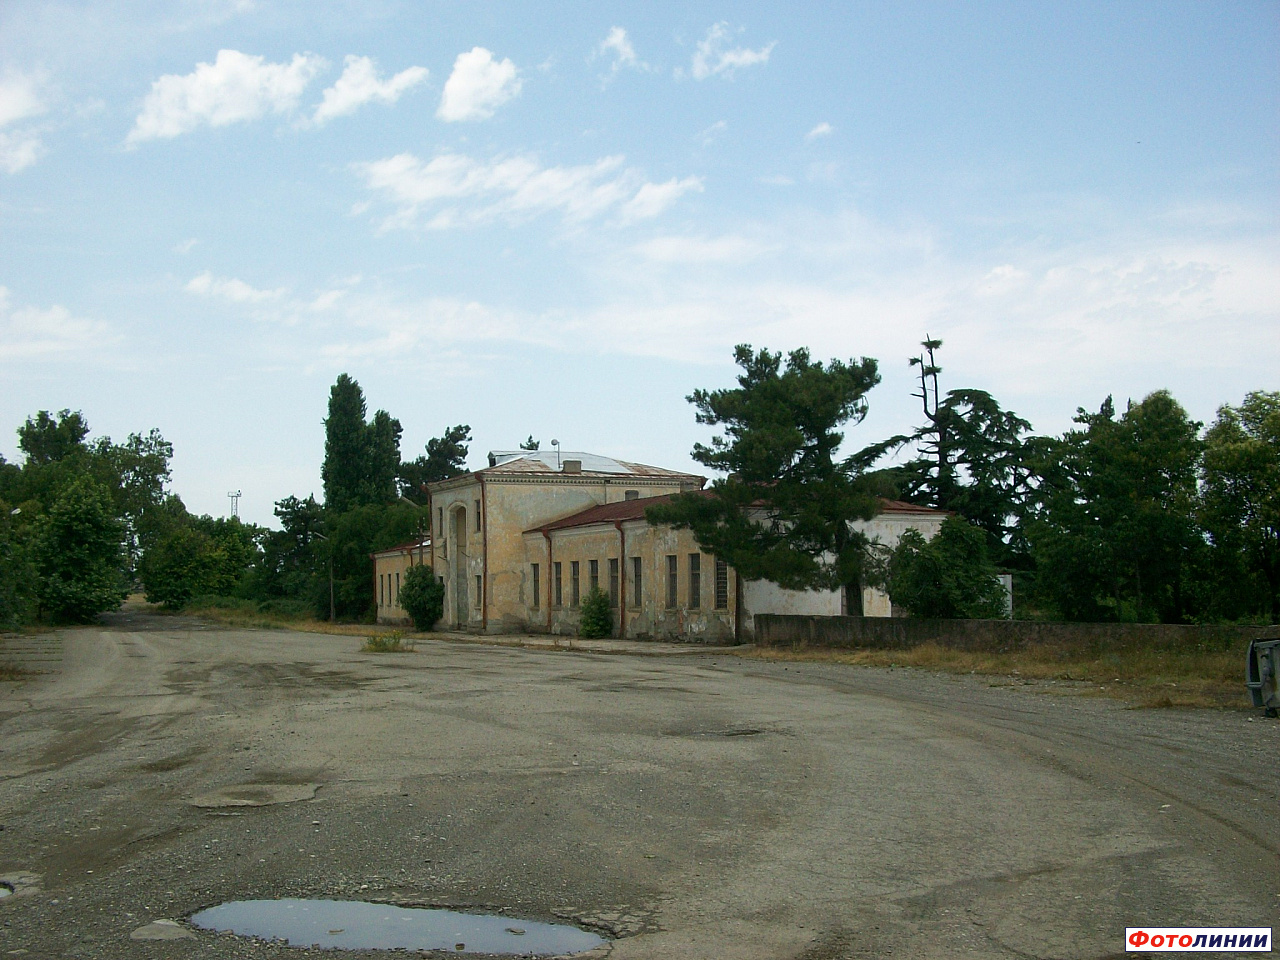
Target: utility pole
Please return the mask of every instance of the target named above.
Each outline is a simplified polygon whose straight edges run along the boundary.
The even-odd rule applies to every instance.
[[[238,502],[241,496],[241,491],[237,490],[226,494],[231,501],[231,514],[232,518],[238,518]]]
[[[329,622],[336,622],[334,584],[332,546],[330,543],[328,553],[328,569],[330,610],[329,615]],[[329,544],[329,538],[324,535],[317,532],[312,532],[311,535]]]

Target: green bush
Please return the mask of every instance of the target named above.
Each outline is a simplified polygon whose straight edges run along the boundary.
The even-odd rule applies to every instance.
[[[399,591],[399,604],[411,617],[417,630],[422,631],[430,631],[443,615],[445,588],[437,580],[431,567],[421,564],[409,568],[405,575]]]
[[[589,639],[602,638],[611,636],[613,631],[613,620],[608,595],[597,587],[591,590],[582,601],[579,631],[581,637]]]
[[[929,542],[916,530],[906,530],[888,562],[888,592],[893,605],[905,607],[914,617],[935,618],[1001,618],[1007,616],[1004,590],[998,579],[998,572],[987,555],[985,532],[953,515],[944,521],[938,534]]]

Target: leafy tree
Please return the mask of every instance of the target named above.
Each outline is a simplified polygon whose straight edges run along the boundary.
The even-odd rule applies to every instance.
[[[465,473],[465,463],[471,438],[469,425],[460,424],[447,429],[443,436],[427,441],[425,455],[401,464],[399,475],[402,495],[418,504],[424,504],[426,485]]]
[[[325,428],[325,454],[322,470],[325,504],[327,509],[338,514],[365,501],[368,484],[368,432],[365,420],[366,406],[362,390],[355,380],[343,372],[331,389]]]
[[[384,410],[378,410],[368,426],[368,474],[362,503],[390,503],[398,497],[397,481],[400,464],[400,441],[402,434],[401,424]]]
[[[932,618],[1000,618],[1006,615],[1006,594],[987,552],[987,539],[982,530],[952,515],[944,521],[937,535],[927,542],[918,530],[906,530],[887,564],[887,587],[892,602],[909,610],[913,616]]]
[[[540,449],[540,441],[534,439],[531,433],[526,440],[519,445],[520,450],[532,451],[536,451]]]
[[[30,524],[26,522],[22,507],[12,506],[0,495],[0,629],[14,629],[29,621],[35,613],[36,597],[35,589],[36,579],[30,542]]]
[[[371,504],[354,508],[340,515],[326,514],[326,540],[322,541],[324,565],[317,568],[311,582],[311,602],[318,616],[327,617],[329,612],[328,562],[332,563],[335,611],[339,619],[360,621],[371,620],[375,614],[375,598],[371,587],[374,571],[370,553],[408,541],[417,534],[421,512],[410,505],[397,503],[389,505]]]
[[[400,459],[401,424],[384,410],[376,411],[371,422],[365,422],[366,406],[363,392],[358,383],[346,374],[341,374],[331,390],[327,417],[325,421],[326,439],[322,476],[326,510],[340,514],[354,507],[370,504],[391,503],[397,496],[396,482]]]
[[[866,537],[850,528],[851,520],[872,518],[878,506],[864,479],[865,470],[885,451],[887,444],[871,446],[842,460],[835,459],[844,435],[838,428],[847,422],[860,423],[867,413],[866,393],[880,381],[874,360],[814,362],[803,348],[783,355],[740,345],[735,350],[735,361],[741,369],[737,388],[713,391],[697,390],[687,399],[696,407],[698,423],[723,427],[725,435],[714,437],[710,446],[696,444],[692,456],[702,464],[729,475],[713,482],[710,493],[684,493],[645,511],[650,522],[692,529],[701,548],[730,563],[746,579],[766,579],[790,589],[836,589],[861,582],[867,545]]]
[[[1215,550],[1214,569],[1230,570],[1238,564],[1243,567],[1244,582],[1255,581],[1254,602],[1246,595],[1237,599],[1238,608],[1229,612],[1267,612],[1272,623],[1280,623],[1280,392],[1255,391],[1248,394],[1240,407],[1222,406],[1205,437],[1201,499],[1201,516]],[[1235,584],[1218,584],[1221,592],[1229,591]]]
[[[611,636],[613,632],[613,619],[609,596],[597,586],[589,591],[582,601],[579,625],[579,632],[581,637],[589,639],[603,638]]]
[[[243,588],[247,596],[261,600],[284,598],[311,598],[317,578],[323,577],[327,586],[326,552],[323,541],[316,537],[325,530],[325,509],[310,495],[305,500],[290,496],[276,502],[274,512],[284,529],[278,531],[270,530],[261,533],[261,551],[255,559]]]
[[[126,595],[123,576],[122,527],[114,514],[109,491],[86,474],[71,479],[36,524],[34,548],[38,601],[55,619],[77,622],[89,621],[100,612],[116,609]]]
[[[431,631],[443,615],[445,594],[445,587],[437,580],[432,568],[424,564],[409,567],[400,586],[399,599],[400,605],[411,617],[418,631]]]
[[[229,592],[221,575],[225,562],[225,552],[213,538],[191,526],[181,525],[173,528],[149,550],[140,571],[146,598],[149,602],[158,603],[171,610],[180,609],[197,596],[224,595]]]
[[[921,456],[899,468],[898,482],[905,500],[956,512],[987,532],[990,546],[998,550],[1014,536],[1013,523],[1026,486],[1026,470],[1022,454],[1022,435],[1031,429],[1029,422],[1006,410],[985,390],[957,389],[940,396],[939,375],[942,369],[937,363],[935,351],[943,345],[941,340],[927,339],[920,344],[925,350],[909,362],[918,369],[919,392],[914,395],[921,400],[925,423],[905,441],[915,441]]]
[[[59,461],[85,449],[84,441],[89,432],[89,426],[80,412],[65,409],[53,416],[47,411],[40,411],[32,418],[28,418],[24,425],[18,429],[19,445],[30,464],[43,465]]]
[[[1032,445],[1038,482],[1027,523],[1041,589],[1068,619],[1155,619],[1178,623],[1187,615],[1186,591],[1196,552],[1204,546],[1195,522],[1196,479],[1201,447],[1199,427],[1167,391],[1156,391],[1117,418],[1110,397],[1095,415],[1081,409],[1074,420],[1084,428],[1066,432],[1061,439],[1042,439]]]

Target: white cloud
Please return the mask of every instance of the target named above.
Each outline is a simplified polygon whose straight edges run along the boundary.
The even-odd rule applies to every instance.
[[[36,162],[44,151],[42,142],[37,134],[29,132],[18,132],[10,134],[0,130],[0,168],[11,174],[15,174]]]
[[[166,74],[154,82],[127,140],[131,143],[160,138],[172,138],[191,131],[204,124],[214,127],[258,119],[269,112],[280,114],[292,111],[312,79],[326,64],[322,58],[309,54],[295,54],[290,63],[269,63],[262,57],[226,49],[219,51],[213,64],[199,63],[192,73],[186,75]]]
[[[719,120],[702,130],[698,136],[704,146],[709,145],[714,142],[727,130],[728,126],[727,121],[723,120]]]
[[[236,303],[249,303],[254,304],[277,300],[287,292],[282,288],[274,290],[259,290],[241,280],[233,278],[216,278],[207,271],[190,280],[185,287],[186,291],[198,295],[223,299]]]
[[[713,76],[731,78],[737,69],[767,63],[776,40],[757,50],[752,50],[745,47],[729,48],[730,34],[727,23],[722,21],[710,27],[705,38],[699,42],[692,59],[690,73],[695,80],[703,80]]]
[[[641,186],[634,196],[622,206],[622,220],[628,222],[656,217],[662,213],[685,193],[703,191],[702,178],[694,176],[681,179],[674,178],[661,184],[647,183]]]
[[[492,116],[496,108],[519,94],[523,85],[516,67],[510,59],[495,61],[490,51],[479,46],[458,55],[451,74],[445,85],[437,113],[439,118],[448,122],[486,119]]]
[[[102,346],[108,339],[108,328],[100,322],[74,317],[65,307],[57,305],[44,309],[29,306],[13,308],[8,288],[0,286],[0,362],[18,360],[28,361],[42,357],[59,356]]]
[[[188,254],[199,242],[197,238],[190,238],[178,244],[173,248],[174,252],[183,255]]]
[[[38,83],[35,77],[18,72],[10,71],[0,81],[0,128],[45,112],[45,107],[37,91]]]
[[[40,83],[37,77],[19,72],[9,71],[0,80],[0,127],[21,122],[44,113],[46,108],[38,90]],[[37,130],[30,128],[9,130],[0,130],[0,168],[11,174],[15,174],[36,162],[43,152],[43,145]]]
[[[442,154],[426,162],[409,153],[355,166],[368,187],[398,208],[385,227],[410,227],[426,217],[426,227],[437,229],[481,223],[500,218],[517,221],[557,210],[569,222],[581,222],[615,212],[625,222],[657,216],[686,191],[702,189],[700,178],[693,177],[656,184],[646,182],[636,170],[625,168],[623,156],[609,156],[588,165],[544,167],[528,156],[516,156],[485,163],[460,154]]]
[[[796,181],[792,177],[785,175],[769,175],[757,178],[759,183],[772,186],[794,186]]]
[[[634,250],[647,260],[668,264],[740,264],[758,257],[766,251],[767,247],[739,235],[725,235],[719,237],[705,238],[670,236],[656,237],[637,245]]]
[[[393,103],[405,92],[425,80],[429,73],[426,68],[418,66],[408,68],[396,74],[388,80],[379,80],[374,61],[370,57],[347,56],[343,73],[335,83],[324,91],[323,100],[317,107],[313,116],[313,123],[322,124],[333,118],[352,113],[366,103],[376,100],[389,104]]]
[[[601,79],[606,83],[614,77],[623,69],[648,70],[648,64],[638,59],[633,46],[624,28],[615,25],[593,53],[593,57],[611,57],[610,72]]]
[[[811,129],[805,136],[805,140],[813,140],[822,137],[828,136],[832,133],[834,128],[828,122],[821,122]]]

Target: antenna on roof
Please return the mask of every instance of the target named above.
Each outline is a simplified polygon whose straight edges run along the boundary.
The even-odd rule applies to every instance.
[[[560,452],[560,445],[558,440],[552,438],[551,443],[556,449],[557,459],[557,470],[561,469]]]

